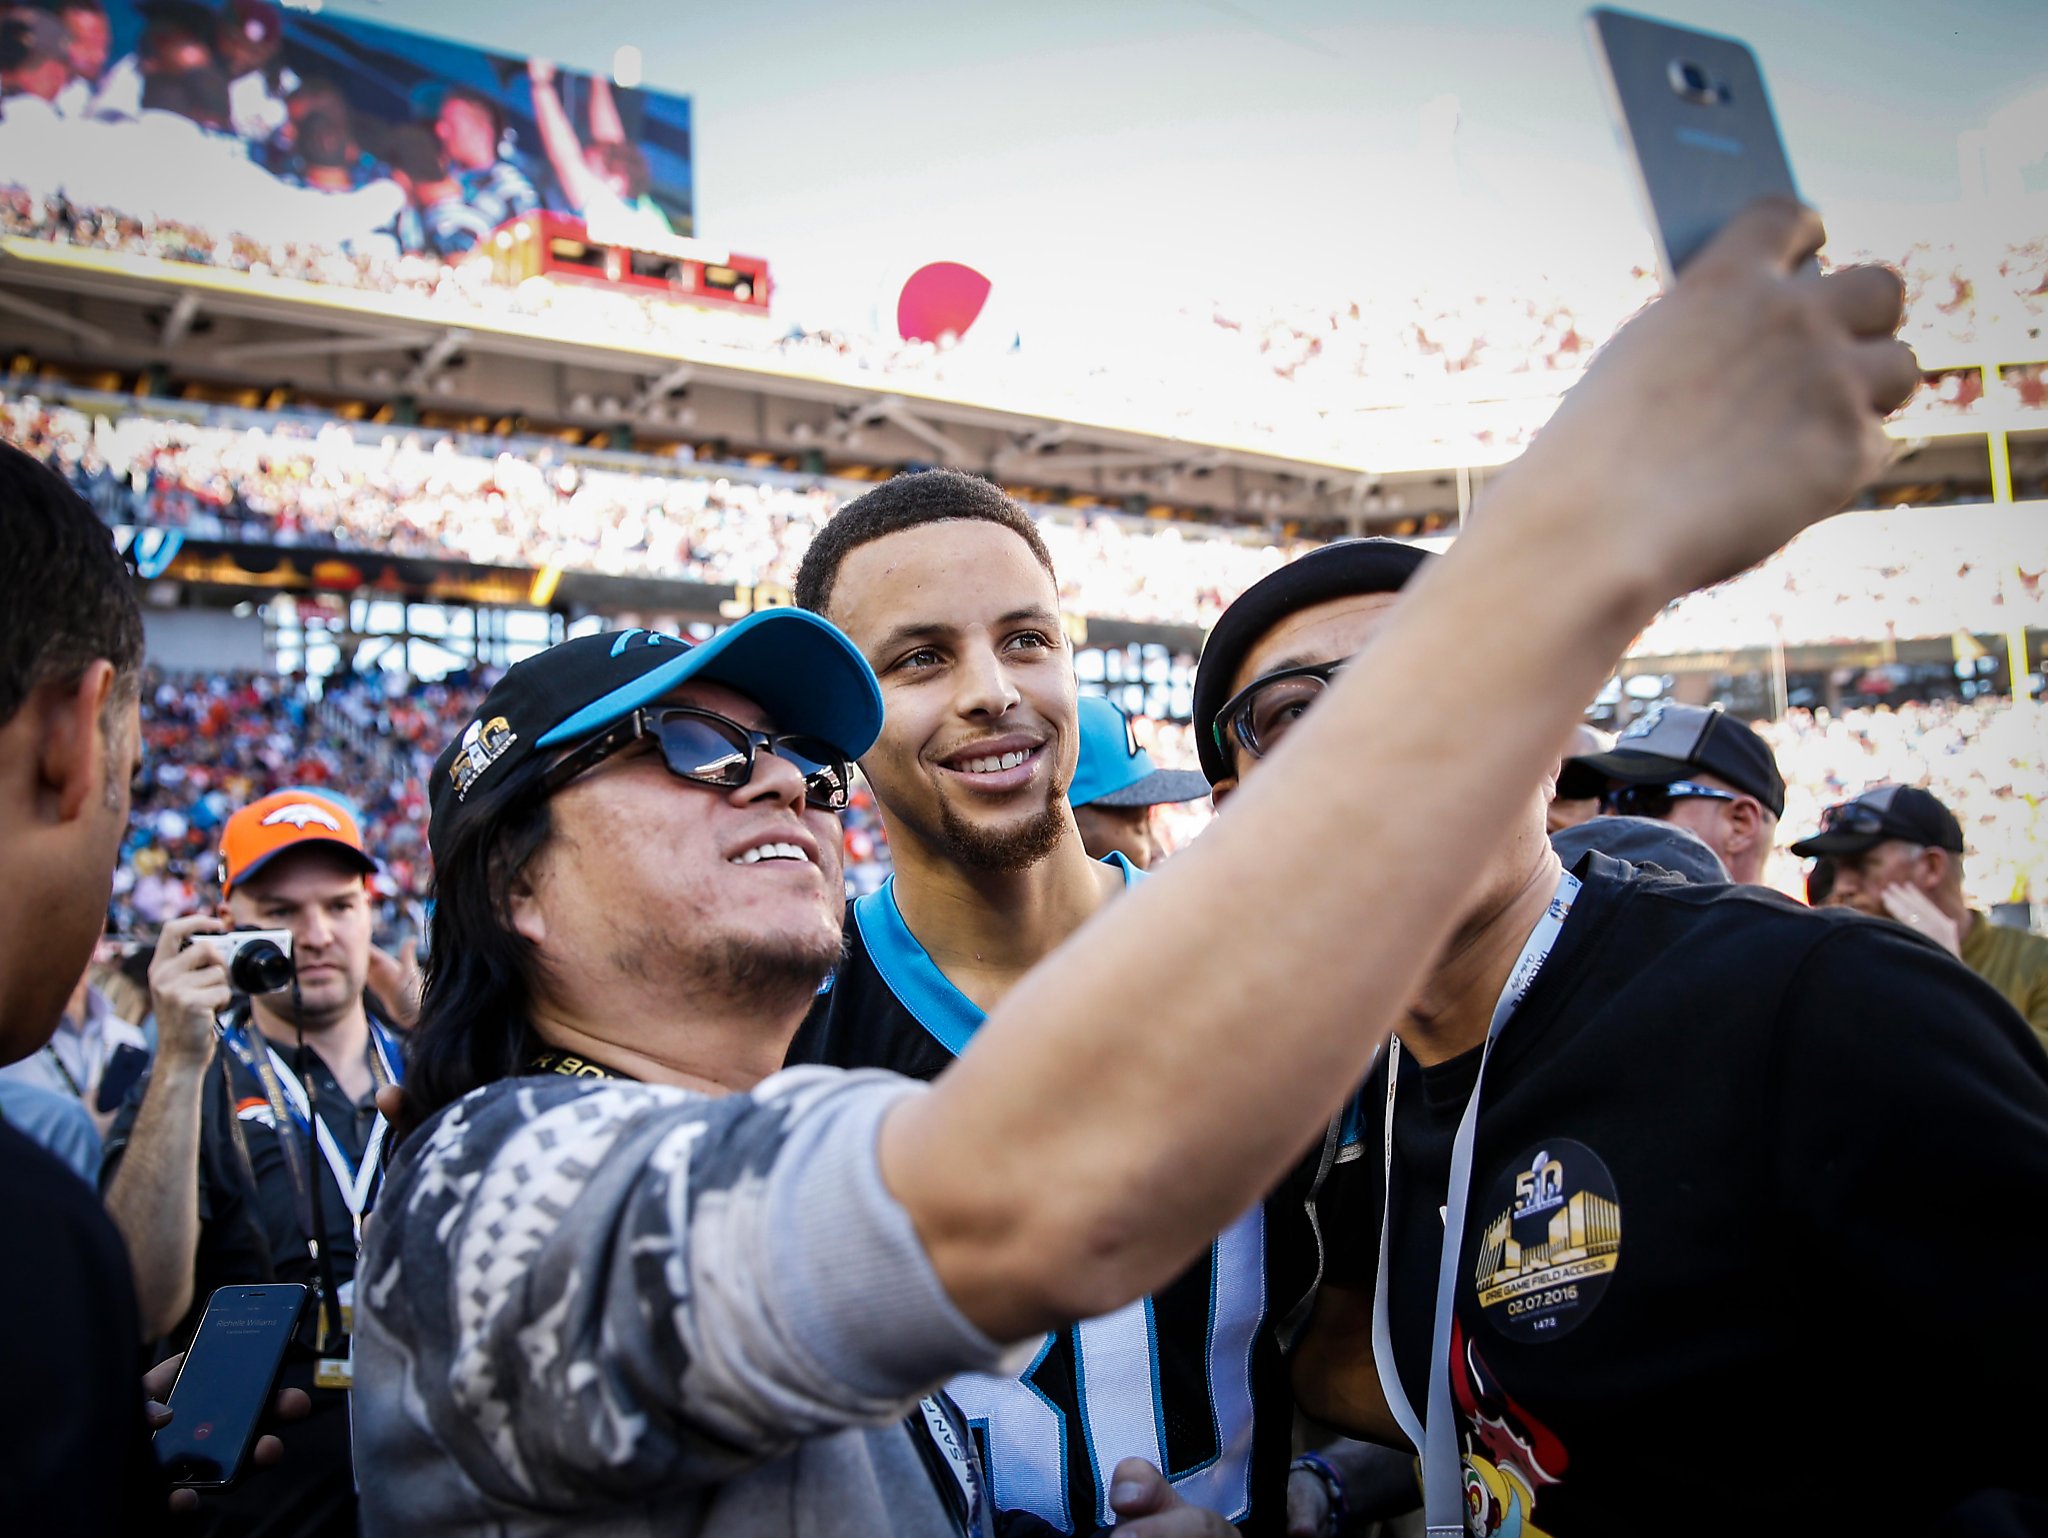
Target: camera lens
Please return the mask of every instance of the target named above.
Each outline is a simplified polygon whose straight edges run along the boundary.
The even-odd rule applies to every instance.
[[[1728,99],[1726,87],[1716,80],[1709,70],[1694,60],[1674,58],[1668,63],[1667,80],[1674,93],[1687,100],[1708,106]]]
[[[281,948],[271,941],[263,940],[250,942],[239,950],[230,964],[229,973],[231,984],[237,991],[251,995],[272,993],[289,987],[294,977],[293,963]]]

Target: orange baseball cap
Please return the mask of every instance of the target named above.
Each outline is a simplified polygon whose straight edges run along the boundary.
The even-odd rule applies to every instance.
[[[224,895],[287,849],[323,844],[345,851],[360,861],[366,875],[379,868],[365,849],[356,815],[341,801],[304,789],[289,789],[268,795],[235,812],[223,826],[217,873]]]

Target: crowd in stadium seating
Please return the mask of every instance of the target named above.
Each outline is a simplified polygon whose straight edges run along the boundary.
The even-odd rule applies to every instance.
[[[1111,422],[1128,428],[1385,467],[1495,462],[1526,444],[1598,345],[1655,290],[1655,278],[1639,268],[1573,293],[1540,276],[1510,290],[1377,292],[1331,304],[1287,299],[1184,309],[1094,339],[1084,360],[1052,347],[974,338],[971,346],[937,345],[830,325],[782,324],[689,308],[641,293],[541,280],[499,282],[487,254],[447,263],[432,253],[345,251],[333,244],[219,233],[170,219],[146,221],[18,188],[0,192],[0,233],[380,292],[442,310],[531,321],[567,339],[610,333],[646,345],[749,362],[767,354],[852,384],[888,380],[1002,409]],[[1904,273],[1910,292],[1906,337],[1941,354],[2035,334],[2048,307],[2048,241],[2033,240],[1981,259],[1951,243],[1845,255],[1892,262]],[[1943,377],[1911,410],[1936,418],[1973,412],[1987,383],[1974,369]],[[1230,390],[1188,390],[1191,377],[1234,380]]]
[[[2043,538],[2039,510],[1986,507],[1859,512],[1817,526],[1765,564],[1671,606],[1652,623],[1634,650],[1654,656],[1768,646],[1778,637],[1791,646],[2006,631],[2017,625],[2048,627],[2048,538]]]
[[[479,680],[453,679],[383,699],[374,679],[336,680],[322,701],[291,677],[244,673],[183,677],[151,675],[142,697],[144,764],[136,786],[130,836],[114,893],[116,928],[143,932],[218,896],[212,858],[225,817],[253,799],[288,786],[313,786],[344,797],[363,815],[366,836],[384,864],[378,890],[383,928],[394,930],[408,923],[407,906],[426,896],[430,874],[424,857],[425,771],[456,720],[480,693]]]
[[[572,458],[550,440],[466,440],[451,434],[353,426],[336,421],[237,412],[198,422],[125,413],[109,418],[62,402],[0,393],[0,433],[54,463],[110,521],[179,528],[196,537],[339,546],[525,567],[541,565],[728,584],[788,584],[803,550],[840,501],[827,485],[662,466],[651,460]],[[1863,513],[1820,526],[1754,572],[1674,605],[1649,628],[1638,649],[1652,655],[1767,646],[1780,634],[1792,645],[2048,625],[2042,563],[2015,565],[2013,555],[2043,548],[2024,525],[2034,513],[1988,508]],[[1306,546],[1306,542],[1061,508],[1039,513],[1070,613],[1205,628],[1237,593]]]
[[[789,584],[803,550],[840,501],[824,486],[659,469],[652,461],[610,464],[569,458],[547,441],[484,445],[441,433],[354,428],[341,422],[244,415],[246,426],[123,415],[112,420],[34,397],[0,395],[0,433],[56,465],[109,520],[182,529],[192,536],[334,546],[525,567],[554,563],[572,569],[728,584]],[[1247,543],[1229,531],[1146,525],[1108,514],[1089,516],[1062,509],[1040,515],[1073,613],[1169,623],[1207,624],[1235,594],[1303,545],[1262,540]]]
[[[1815,831],[1823,809],[1887,782],[1927,788],[1955,813],[1965,833],[1965,890],[1979,908],[2007,902],[2048,901],[2048,796],[2044,796],[2043,764],[2048,761],[2048,704],[2015,705],[2003,700],[1956,701],[1947,699],[1839,712],[1793,710],[1780,720],[1754,723],[1773,750],[1787,785],[1787,803],[1780,825],[1781,845]],[[1791,893],[1801,891],[1801,862],[1780,848],[1768,873],[1769,883]]]

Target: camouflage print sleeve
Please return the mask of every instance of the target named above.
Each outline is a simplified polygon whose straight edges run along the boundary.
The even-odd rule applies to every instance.
[[[893,1075],[806,1068],[778,1074],[749,1094],[713,1099],[659,1086],[535,1077],[494,1084],[446,1109],[399,1152],[372,1223],[358,1291],[356,1430],[359,1462],[398,1480],[445,1455],[485,1496],[521,1507],[559,1508],[722,1482],[813,1434],[900,1418],[932,1384],[962,1370],[989,1370],[1000,1353],[945,1298],[905,1214],[881,1184],[874,1145],[888,1107],[923,1088]]]

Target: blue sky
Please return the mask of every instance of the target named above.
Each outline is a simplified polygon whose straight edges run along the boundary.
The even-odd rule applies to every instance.
[[[1579,0],[1347,0],[762,0],[715,6],[516,0],[332,0],[329,10],[601,69],[623,43],[641,49],[646,83],[693,97],[699,234],[772,260],[787,304],[801,312],[878,313],[914,266],[941,257],[981,265],[1021,316],[1045,304],[1107,305],[1119,283],[1159,300],[1266,289],[1338,292],[1462,264],[1629,265],[1647,252],[1581,36]],[[1760,54],[1801,186],[1845,234],[1905,205],[1945,205],[1959,196],[1956,136],[2048,82],[2042,0],[1666,0],[1658,15],[1744,37]]]

